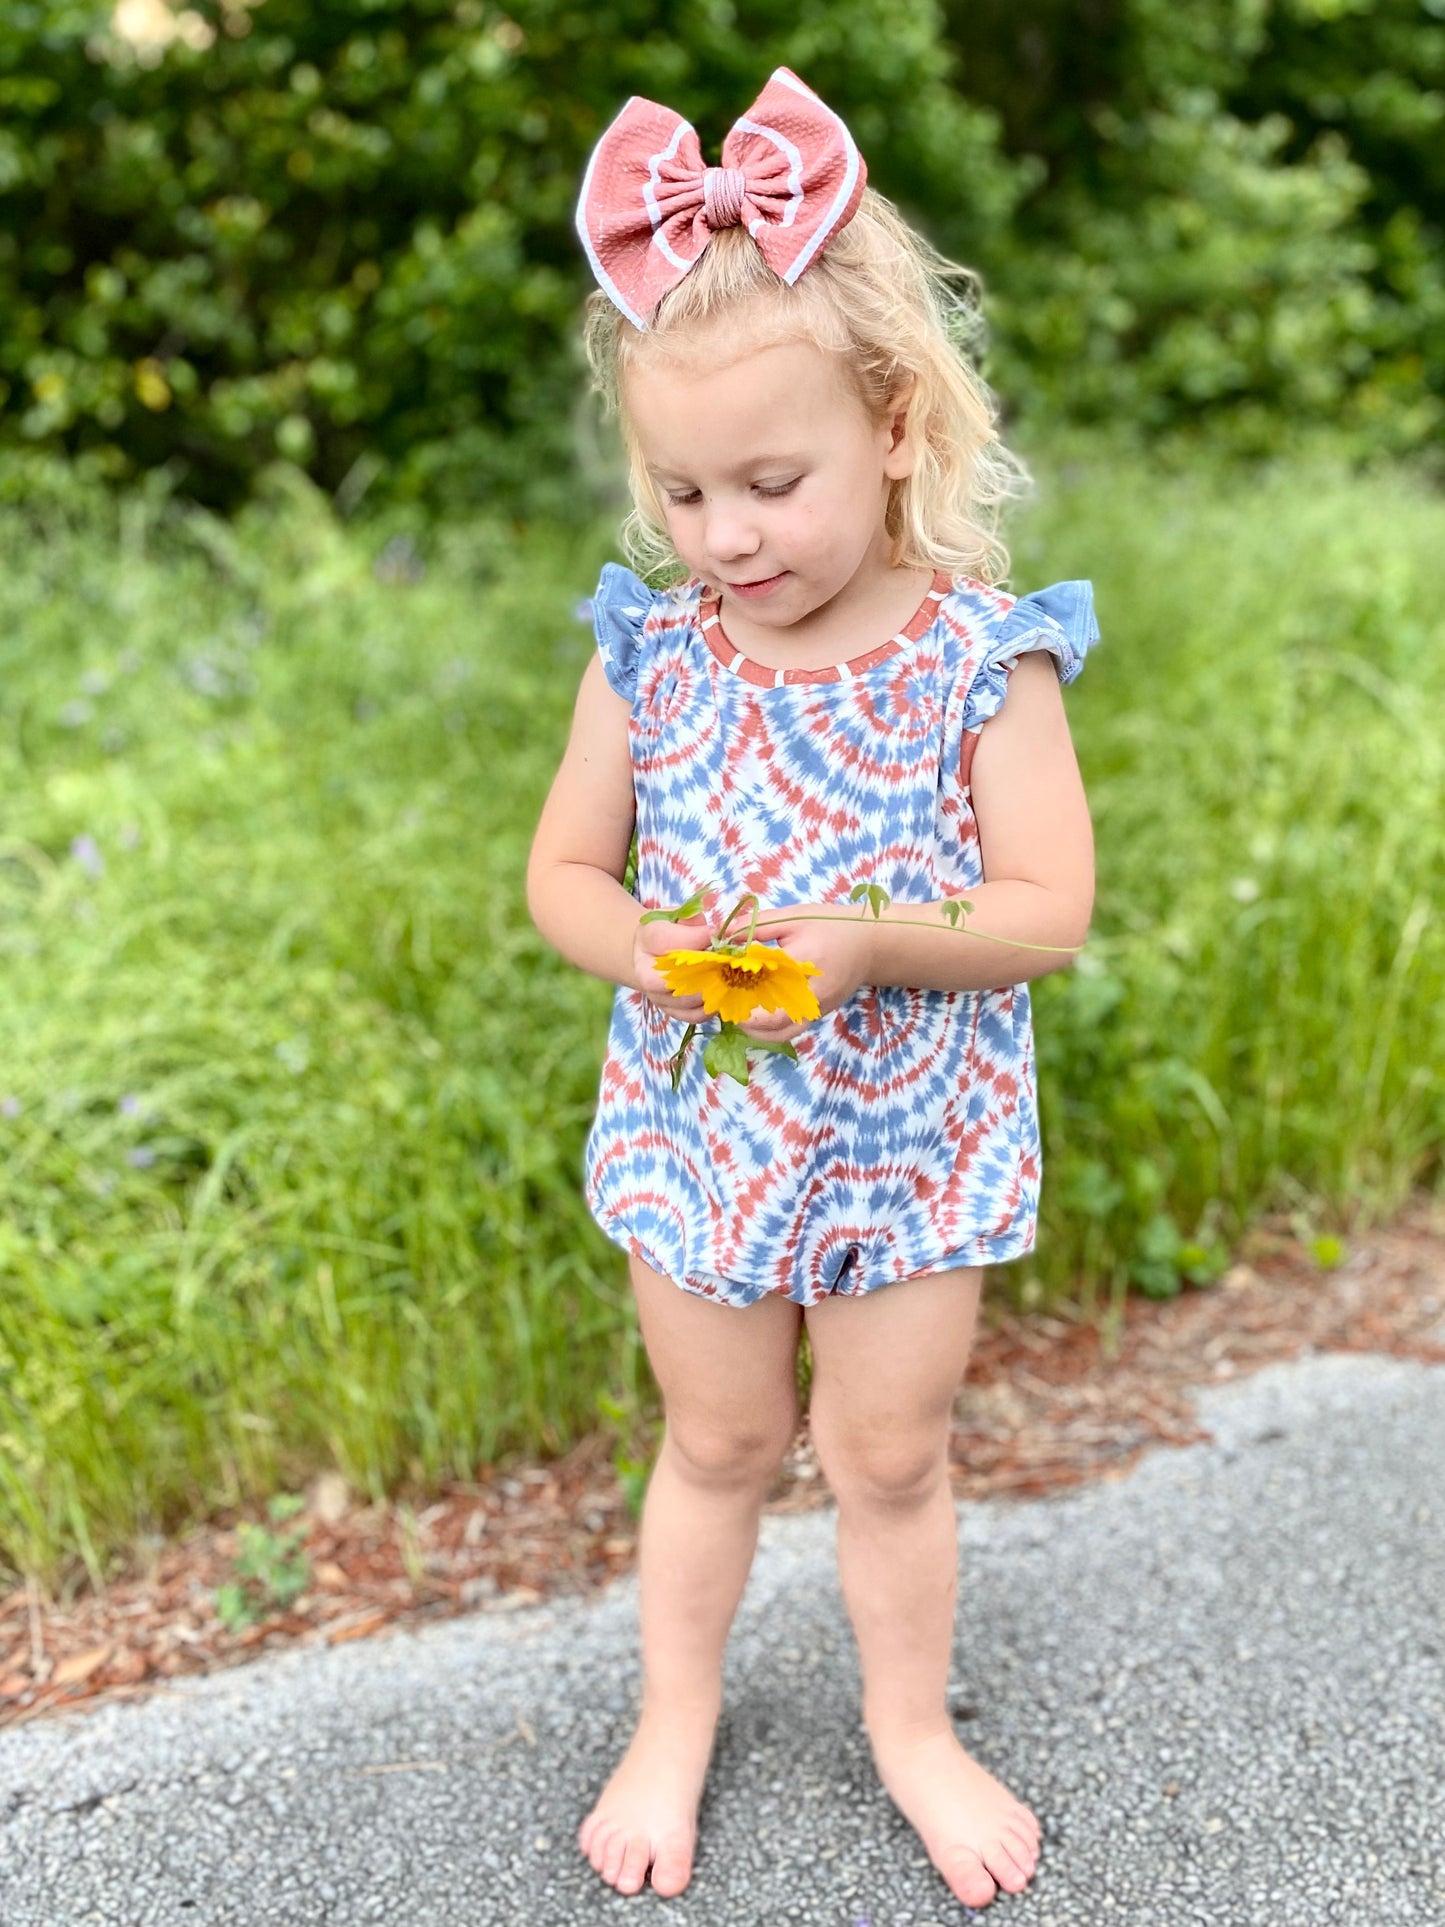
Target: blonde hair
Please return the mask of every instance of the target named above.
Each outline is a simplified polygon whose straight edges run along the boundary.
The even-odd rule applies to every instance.
[[[790,288],[771,271],[745,227],[726,228],[714,236],[694,267],[665,295],[646,330],[637,329],[600,290],[588,298],[584,340],[596,390],[619,419],[628,456],[633,507],[622,528],[624,549],[643,573],[682,567],[668,534],[663,507],[630,429],[622,391],[625,371],[646,354],[686,351],[690,338],[727,319],[747,321],[741,350],[800,338],[841,357],[861,401],[875,419],[883,420],[911,388],[906,420],[915,458],[911,474],[891,485],[885,519],[894,567],[923,566],[996,584],[1009,574],[1009,552],[996,533],[1002,503],[1030,487],[1029,471],[998,437],[995,399],[967,358],[983,332],[977,276],[940,255],[879,193],[867,188],[855,216]]]

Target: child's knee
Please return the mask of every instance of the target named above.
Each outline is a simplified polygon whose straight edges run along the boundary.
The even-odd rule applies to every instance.
[[[664,1449],[670,1449],[678,1472],[691,1483],[713,1490],[765,1488],[776,1474],[795,1436],[796,1410],[790,1415],[779,1414],[770,1421],[754,1420],[736,1425],[668,1420]]]
[[[851,1434],[846,1427],[820,1426],[814,1414],[813,1439],[825,1477],[840,1507],[907,1511],[926,1503],[947,1478],[947,1439],[931,1431],[861,1432]]]

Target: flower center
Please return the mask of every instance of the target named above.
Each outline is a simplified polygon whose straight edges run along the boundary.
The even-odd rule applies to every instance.
[[[722,973],[725,982],[731,987],[752,987],[757,983],[758,967],[739,966],[730,963],[723,966]]]

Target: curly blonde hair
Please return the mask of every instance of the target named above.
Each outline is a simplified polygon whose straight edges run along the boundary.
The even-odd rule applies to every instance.
[[[725,320],[743,324],[739,352],[783,341],[806,340],[842,358],[859,398],[874,418],[883,421],[911,389],[906,419],[916,455],[911,474],[892,484],[885,514],[893,566],[931,568],[997,585],[1009,574],[1009,551],[996,533],[1002,504],[1031,486],[1028,469],[999,439],[994,397],[968,359],[983,335],[978,277],[939,254],[879,193],[867,188],[855,215],[792,287],[776,277],[743,226],[716,233],[697,262],[661,301],[647,330],[637,329],[599,290],[587,302],[584,339],[595,387],[621,424],[634,507],[622,527],[624,549],[643,574],[682,568],[667,531],[664,510],[630,428],[622,390],[625,371],[649,354],[685,352],[695,335]]]

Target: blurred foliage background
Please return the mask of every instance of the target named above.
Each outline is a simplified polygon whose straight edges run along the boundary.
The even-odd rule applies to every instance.
[[[674,102],[714,147],[776,63],[795,67],[851,122],[877,184],[986,282],[993,341],[987,372],[1020,423],[1108,423],[1154,439],[1213,431],[1245,453],[1280,452],[1301,432],[1325,428],[1353,455],[1437,450],[1445,405],[1445,0],[805,0],[787,9],[756,1],[565,0],[202,0],[172,9],[162,0],[19,0],[0,14],[0,444],[58,452],[117,482],[159,469],[196,500],[230,510],[279,454],[350,505],[369,491],[444,509],[503,501],[514,515],[569,511],[575,502],[576,312],[585,277],[570,218],[585,153],[629,92]]]
[[[1101,888],[1086,956],[1036,991],[1046,1176],[1040,1250],[1001,1278],[1023,1304],[1170,1294],[1217,1279],[1250,1222],[1281,1213],[1326,1263],[1337,1232],[1445,1179],[1445,709],[1439,582],[1445,483],[1445,0],[803,0],[798,6],[435,0],[14,0],[0,12],[0,1368],[0,1573],[97,1584],[138,1539],[336,1466],[374,1497],[570,1443],[601,1424],[641,1425],[651,1399],[620,1258],[585,1213],[579,1173],[612,991],[557,959],[526,917],[524,859],[591,643],[583,602],[614,537],[620,477],[588,403],[576,333],[586,274],[570,221],[584,155],[630,91],[673,101],[715,147],[776,64],[791,64],[849,118],[877,184],[983,279],[987,375],[1040,486],[1007,529],[1017,587],[1091,576],[1105,641],[1069,702],[1098,832]]]

